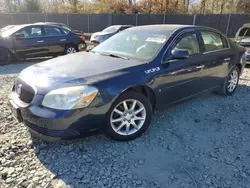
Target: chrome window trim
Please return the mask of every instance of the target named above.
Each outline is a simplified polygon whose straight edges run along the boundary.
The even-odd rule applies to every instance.
[[[208,54],[212,53],[226,50],[231,49],[229,48],[225,48],[221,49],[215,50],[204,52],[201,54]]]
[[[63,37],[69,35],[70,31],[67,32],[69,33],[55,36],[49,36],[43,35],[39,36],[29,37],[26,38],[26,37],[20,39],[33,39],[38,38],[53,37]],[[33,27],[40,27],[41,27],[42,30],[42,27],[48,26],[49,27],[54,27],[60,30],[64,29],[62,28],[60,28],[56,26],[47,25],[43,26],[39,25],[37,25]],[[33,26],[28,26],[21,29],[12,34],[13,35],[17,34],[16,33],[21,31],[27,28],[28,27],[32,27],[34,26],[32,25]]]

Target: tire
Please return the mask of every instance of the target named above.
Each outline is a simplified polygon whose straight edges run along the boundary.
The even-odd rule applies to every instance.
[[[9,64],[9,63],[11,59],[11,58],[10,54],[8,50],[3,48],[0,48],[0,65],[5,65]]]
[[[65,54],[72,54],[78,52],[78,50],[75,46],[71,45],[67,45],[65,48]]]
[[[142,94],[134,92],[126,92],[119,97],[112,105],[108,113],[107,117],[107,121],[105,129],[105,133],[111,138],[115,140],[121,141],[125,141],[132,140],[138,137],[146,131],[150,124],[152,117],[152,107],[149,100]],[[125,113],[125,108],[124,101],[128,109]],[[134,110],[131,109],[134,108]]]
[[[236,91],[238,84],[240,73],[240,71],[238,67],[236,66],[234,66],[230,71],[228,74],[228,75],[225,79],[223,84],[219,89],[217,93],[221,94],[222,95],[229,96],[234,95],[232,94]],[[230,85],[231,83],[231,87]]]

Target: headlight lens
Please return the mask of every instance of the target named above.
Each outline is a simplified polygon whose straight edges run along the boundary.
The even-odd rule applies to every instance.
[[[94,99],[98,93],[98,91],[95,87],[89,86],[75,86],[71,87],[63,88],[53,90],[47,94],[45,96],[42,102],[42,105],[51,108],[55,109],[66,110],[82,108],[87,107]]]

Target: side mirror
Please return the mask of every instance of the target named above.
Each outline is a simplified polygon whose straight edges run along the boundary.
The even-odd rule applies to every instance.
[[[17,39],[24,38],[25,37],[24,34],[16,34],[13,36]]]
[[[181,49],[177,49],[179,50],[172,50],[171,55],[172,56],[171,59],[188,59],[190,54],[189,55],[189,51],[187,50]]]

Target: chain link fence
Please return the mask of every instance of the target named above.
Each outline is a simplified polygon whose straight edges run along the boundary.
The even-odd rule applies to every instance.
[[[64,23],[74,29],[81,30],[86,33],[91,33],[99,31],[111,25],[122,24],[134,25],[163,24],[176,24],[197,25],[208,26],[219,30],[226,34],[230,37],[234,37],[235,34],[240,27],[244,24],[250,22],[250,15],[244,14],[209,14],[205,15],[199,14],[194,15],[182,14],[49,14],[23,13],[21,14],[0,14],[0,28],[7,25],[24,24],[32,23],[37,22],[57,22]]]

